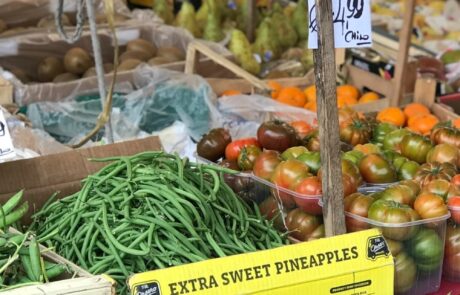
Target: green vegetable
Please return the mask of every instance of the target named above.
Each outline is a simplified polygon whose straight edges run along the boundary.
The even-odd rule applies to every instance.
[[[130,157],[120,157],[95,160],[112,162],[98,172],[85,178],[81,191],[57,201],[50,203],[34,216],[34,229],[40,240],[46,238],[48,245],[53,246],[58,254],[80,265],[94,274],[107,274],[119,282],[117,292],[123,294],[126,290],[126,279],[130,274],[214,258],[276,247],[286,244],[287,240],[275,230],[271,222],[260,217],[257,206],[250,206],[241,200],[223,180],[223,173],[235,173],[231,170],[217,166],[195,164],[179,157],[161,152],[147,152]]]

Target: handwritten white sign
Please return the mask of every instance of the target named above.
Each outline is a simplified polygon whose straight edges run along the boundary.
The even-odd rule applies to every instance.
[[[370,0],[332,0],[333,12],[334,34],[335,48],[343,48],[370,47],[372,44],[372,36],[371,17]],[[316,5],[315,0],[308,0],[308,5],[309,9],[308,13],[309,25],[308,29],[309,33],[308,47],[312,49],[318,49],[318,24],[316,20]]]
[[[12,141],[4,115],[2,111],[0,109],[0,159],[4,159],[13,157],[16,155]]]

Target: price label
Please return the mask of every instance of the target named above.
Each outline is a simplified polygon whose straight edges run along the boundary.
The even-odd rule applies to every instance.
[[[15,156],[16,154],[15,153],[13,144],[8,128],[3,112],[3,111],[0,110],[0,160],[10,158]]]
[[[372,34],[371,17],[370,0],[332,0],[333,14],[334,34],[335,48],[345,48],[368,47],[372,46]],[[312,49],[318,49],[318,23],[316,19],[316,4],[315,0],[308,0],[308,20],[309,18],[308,26],[309,34],[308,47]]]

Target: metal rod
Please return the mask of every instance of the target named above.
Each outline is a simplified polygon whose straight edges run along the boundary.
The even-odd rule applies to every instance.
[[[93,0],[86,0],[86,4],[90,28],[92,44],[93,48],[95,63],[96,74],[97,74],[98,85],[101,101],[102,109],[103,111],[107,93],[105,84],[103,63],[101,51],[100,43],[97,32],[97,26],[95,20],[96,19]],[[111,116],[109,116],[108,120],[105,126],[105,131],[109,144],[114,142],[113,136],[113,132],[111,122]]]

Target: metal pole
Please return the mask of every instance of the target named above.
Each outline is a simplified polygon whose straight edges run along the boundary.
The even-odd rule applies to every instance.
[[[92,44],[93,48],[95,63],[96,74],[97,74],[98,85],[101,101],[102,109],[103,111],[107,93],[105,84],[103,63],[100,44],[97,32],[97,28],[95,20],[96,18],[94,8],[94,4],[92,0],[86,0],[86,4],[90,28]],[[110,114],[108,120],[105,126],[105,130],[107,138],[109,143],[113,143],[113,132],[111,122],[111,118]]]

